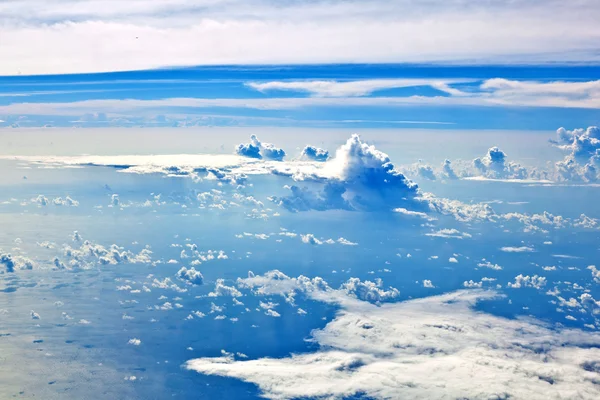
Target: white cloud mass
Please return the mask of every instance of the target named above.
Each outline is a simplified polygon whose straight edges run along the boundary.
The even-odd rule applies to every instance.
[[[264,397],[272,399],[286,399],[308,397],[339,399],[360,395],[372,398],[527,398],[534,399],[567,398],[596,399],[599,392],[597,385],[600,375],[598,365],[600,336],[579,330],[554,329],[532,319],[505,319],[472,309],[477,300],[489,299],[497,295],[492,291],[470,290],[398,303],[376,306],[356,300],[346,302],[336,318],[322,329],[313,331],[313,340],[321,346],[316,352],[296,354],[283,358],[262,358],[239,362],[232,357],[201,358],[188,361],[185,366],[200,373],[235,378],[258,385]]]

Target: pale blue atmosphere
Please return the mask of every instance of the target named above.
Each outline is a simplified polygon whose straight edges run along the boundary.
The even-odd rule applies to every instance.
[[[0,67],[0,399],[599,399],[600,395],[600,87],[598,3],[584,0],[570,6],[554,1],[496,1],[470,5],[462,1],[394,2],[289,1],[280,4],[266,0],[243,2],[168,0],[116,2],[61,0],[50,5],[34,0],[0,4],[0,53],[6,55]]]

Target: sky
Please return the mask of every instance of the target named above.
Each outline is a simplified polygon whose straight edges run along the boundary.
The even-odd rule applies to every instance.
[[[599,1],[511,0],[468,1],[212,0],[8,0],[0,2],[0,381],[0,398],[49,399],[393,399],[599,399],[600,395],[600,213],[597,203],[600,187],[600,5]]]

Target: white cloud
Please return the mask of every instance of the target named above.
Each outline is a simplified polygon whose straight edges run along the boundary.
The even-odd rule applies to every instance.
[[[256,135],[251,135],[251,139],[250,143],[243,143],[238,145],[235,150],[238,155],[251,158],[262,159],[262,158],[279,161],[283,160],[286,154],[284,150],[276,147],[270,143],[261,142]]]
[[[452,228],[453,229],[444,228],[434,232],[427,233],[424,235],[432,237],[449,238],[461,239],[466,238],[470,238],[473,236],[470,234],[465,232],[461,232],[456,229]]]
[[[203,275],[193,267],[188,268],[182,267],[176,274],[177,278],[190,284],[199,285],[203,285]]]
[[[296,354],[283,358],[262,358],[246,361],[237,361],[233,357],[201,358],[188,361],[185,366],[200,373],[237,378],[258,385],[264,397],[274,399],[288,399],[301,397],[344,398],[361,395],[373,398],[496,398],[505,397],[543,399],[562,396],[566,393],[576,393],[580,398],[593,399],[597,397],[596,383],[600,375],[594,367],[600,354],[597,348],[600,340],[596,334],[576,330],[552,329],[533,319],[505,319],[471,309],[477,301],[494,297],[495,292],[465,291],[377,307],[360,302],[346,303],[335,319],[321,329],[312,332],[321,350],[310,353]]]
[[[521,274],[516,276],[514,282],[509,282],[507,287],[518,289],[516,288],[530,287],[540,289],[545,286],[547,282],[546,278],[537,275],[529,276],[525,276]]]
[[[515,253],[529,252],[533,252],[536,250],[532,247],[524,246],[515,247],[509,246],[506,246],[499,249],[504,252]]]
[[[302,92],[306,92],[318,97],[350,97],[371,95],[374,92],[387,89],[428,86],[453,95],[464,95],[460,90],[452,88],[447,85],[454,83],[466,83],[473,80],[461,79],[371,79],[369,80],[341,81],[330,80],[328,81],[313,81],[309,80],[299,81],[250,82],[245,85],[262,92],[266,92],[276,90],[282,90]]]
[[[428,288],[435,288],[435,287],[432,282],[431,280],[423,280],[423,287]]]
[[[302,157],[312,161],[326,161],[329,157],[329,153],[328,151],[311,145],[307,145],[303,150],[301,156]]]
[[[217,279],[215,285],[215,289],[207,295],[210,297],[227,296],[234,297],[241,297],[242,293],[234,287],[225,285],[224,279]]]

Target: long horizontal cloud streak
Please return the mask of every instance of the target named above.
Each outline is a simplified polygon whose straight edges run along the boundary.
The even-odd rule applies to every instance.
[[[62,103],[58,102],[37,103],[33,102],[16,102],[11,104],[0,106],[0,115],[50,115],[79,116],[89,113],[105,113],[115,116],[154,116],[158,113],[169,114],[190,113],[190,109],[220,108],[262,110],[290,110],[314,107],[399,107],[419,105],[425,106],[544,107],[592,109],[600,109],[600,81],[576,82],[550,82],[520,81],[501,79],[491,79],[483,82],[476,91],[449,85],[438,80],[403,80],[402,85],[419,86],[431,86],[446,92],[446,95],[390,97],[368,97],[367,94],[375,90],[398,87],[399,83],[395,80],[377,80],[376,85],[370,81],[340,82],[330,81],[325,84],[310,82],[277,82],[254,84],[256,88],[263,90],[267,88],[291,88],[316,94],[312,97],[228,98],[169,98],[148,100],[134,99],[114,99],[88,100]]]
[[[576,7],[562,2],[506,1],[487,2],[482,5],[470,5],[457,1],[416,2],[408,0],[396,2],[319,2],[219,1],[192,2],[163,0],[146,2],[57,1],[50,5],[39,1],[5,2],[0,6],[0,52],[3,56],[0,75],[92,72],[156,68],[166,66],[237,64],[362,62],[397,62],[476,61],[483,62],[566,61],[596,61],[600,29],[597,23],[600,11],[597,1],[579,1]]]

